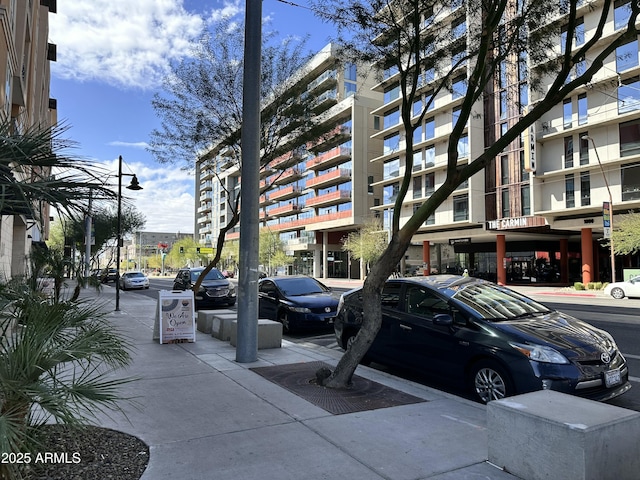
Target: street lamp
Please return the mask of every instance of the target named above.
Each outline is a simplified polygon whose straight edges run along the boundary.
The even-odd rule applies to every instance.
[[[601,162],[594,139],[587,135],[580,137],[584,140],[591,140],[603,178],[609,197],[609,225],[610,233],[609,237],[610,245],[611,278],[611,282],[615,282],[616,277],[615,274],[615,257],[613,235],[613,203],[611,191]]]
[[[117,236],[116,259],[116,296],[115,311],[120,311],[120,286],[119,282],[120,276],[120,250],[122,245],[121,220],[122,212],[121,214],[122,192],[122,176],[131,176],[132,178],[130,185],[125,188],[132,190],[142,190],[143,187],[141,187],[135,174],[127,174],[122,172],[122,156],[119,156],[118,186],[117,207]]]

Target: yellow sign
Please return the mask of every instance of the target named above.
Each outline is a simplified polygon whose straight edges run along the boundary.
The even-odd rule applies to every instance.
[[[197,253],[202,254],[213,254],[214,250],[212,247],[197,247]]]

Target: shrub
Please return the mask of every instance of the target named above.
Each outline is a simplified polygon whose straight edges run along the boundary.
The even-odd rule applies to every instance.
[[[581,282],[575,282],[574,285],[574,289],[577,290],[585,290],[585,287],[583,283]]]

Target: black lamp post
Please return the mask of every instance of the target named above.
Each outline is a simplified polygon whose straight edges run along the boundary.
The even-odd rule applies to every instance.
[[[122,156],[119,156],[118,186],[117,207],[117,229],[116,266],[116,296],[115,311],[120,311],[120,286],[119,282],[120,276],[120,250],[123,242],[122,240],[121,225],[122,177],[125,176],[131,176],[132,178],[130,185],[125,188],[132,190],[142,190],[143,187],[141,187],[135,174],[127,174],[122,172]]]

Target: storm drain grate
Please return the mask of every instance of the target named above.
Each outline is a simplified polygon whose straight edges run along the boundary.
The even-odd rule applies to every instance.
[[[333,414],[342,414],[426,402],[426,400],[361,377],[354,375],[352,381],[352,388],[345,390],[340,390],[323,387],[316,384],[315,374],[317,370],[323,367],[332,368],[323,362],[306,362],[300,363],[250,368],[254,372],[299,396],[311,403]]]

